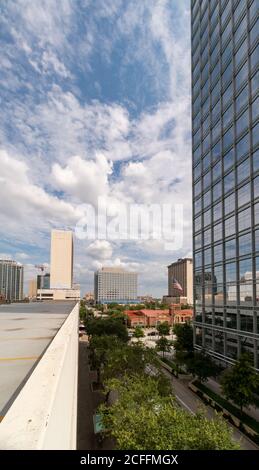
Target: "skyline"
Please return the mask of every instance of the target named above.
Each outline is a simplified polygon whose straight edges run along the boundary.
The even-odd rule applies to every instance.
[[[191,255],[191,157],[190,12],[189,1],[143,1],[140,6],[135,0],[125,3],[120,0],[106,1],[56,1],[46,0],[44,4],[36,2],[10,2],[0,6],[2,24],[0,62],[3,71],[1,79],[2,90],[1,105],[3,117],[0,127],[0,155],[2,166],[0,193],[1,228],[0,257],[10,256],[25,265],[25,291],[29,280],[36,275],[35,264],[48,263],[50,234],[51,229],[74,229],[81,215],[80,205],[87,203],[95,207],[99,196],[116,206],[121,202],[134,204],[173,203],[185,201],[184,212],[185,223],[183,250],[166,252],[162,242],[149,240],[145,241],[75,240],[75,282],[80,283],[83,293],[92,290],[94,270],[108,264],[140,272],[139,295],[151,292],[156,296],[161,296],[167,292],[167,265],[179,258]],[[167,173],[167,167],[174,168],[174,172]]]
[[[198,459],[224,456],[222,451],[230,450],[235,462],[236,451],[259,451],[259,53],[259,0],[20,0],[7,0],[0,3],[0,103],[1,107],[0,138],[0,307],[1,330],[0,351],[0,442],[2,450],[76,450],[77,464],[177,464],[186,463],[186,451],[198,451]],[[103,457],[94,457],[100,450]]]

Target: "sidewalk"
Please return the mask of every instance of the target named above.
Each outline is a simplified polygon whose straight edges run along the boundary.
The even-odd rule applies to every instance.
[[[79,340],[79,353],[78,376],[78,405],[77,440],[77,450],[97,450],[97,445],[93,427],[93,414],[98,405],[101,401],[101,398],[97,392],[93,393],[91,390],[91,382],[92,382],[94,373],[89,371],[88,350],[87,348],[88,344],[86,341]]]
[[[99,391],[92,391],[91,383],[96,381],[96,371],[90,371],[88,354],[89,354],[87,337],[85,335],[79,339],[79,353],[78,376],[78,408],[77,431],[77,450],[110,450],[114,449],[114,443],[111,438],[107,437],[104,439],[102,443],[98,443],[98,439],[94,433],[93,418],[94,413],[101,402],[103,402],[103,394]]]
[[[215,380],[213,379],[209,379],[207,380],[209,381],[205,382],[205,386],[206,386],[213,391],[224,398],[225,398],[223,394],[222,393],[220,384]],[[251,417],[255,419],[259,422],[259,410],[258,408],[254,406],[250,406],[249,408],[245,407],[244,410],[245,413]],[[229,402],[236,406],[232,401]]]
[[[163,369],[164,374],[169,378],[172,384],[174,394],[182,407],[187,410],[191,413],[196,413],[201,407],[205,407],[207,416],[210,420],[215,418],[215,410],[209,406],[204,405],[204,402],[192,391],[188,388],[188,384],[180,379],[175,378],[167,369]],[[256,444],[246,436],[237,428],[226,421],[233,432],[233,436],[236,441],[240,443],[241,447],[241,450],[259,450]]]

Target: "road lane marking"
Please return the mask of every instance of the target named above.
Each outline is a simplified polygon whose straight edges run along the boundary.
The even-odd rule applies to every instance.
[[[192,415],[196,415],[195,414],[191,409],[186,403],[184,403],[182,399],[176,395],[175,394],[176,399],[189,411]]]
[[[5,358],[0,358],[0,362],[18,361],[21,360],[35,360],[39,358],[41,356],[31,356],[27,357],[21,357]]]

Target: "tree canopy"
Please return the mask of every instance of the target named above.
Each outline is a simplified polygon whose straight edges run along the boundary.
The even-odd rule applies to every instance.
[[[112,378],[123,378],[126,372],[129,374],[140,373],[144,373],[146,367],[152,365],[156,367],[158,364],[158,360],[155,353],[152,349],[146,348],[142,343],[135,343],[129,345],[122,341],[117,337],[113,335],[104,335],[100,336],[95,336],[91,337],[89,346],[91,354],[91,360],[92,366],[96,368],[98,375],[98,383],[101,379],[103,381]]]
[[[106,384],[110,390],[117,390],[118,398],[112,406],[101,405],[100,409],[105,427],[109,430],[111,435],[116,441],[117,448],[124,450],[168,450],[172,449],[187,450],[215,450],[236,449],[240,447],[232,441],[232,431],[219,415],[213,420],[208,420],[202,412],[192,415],[177,406],[172,395],[162,396],[159,390],[159,378],[133,375],[123,382],[115,379]]]
[[[95,335],[99,336],[106,335],[114,335],[123,341],[128,342],[128,335],[126,326],[123,321],[123,318],[111,317],[113,318],[106,318],[104,319],[100,318],[96,319],[94,318],[88,319],[86,323],[86,327],[88,335]]]
[[[162,352],[164,358],[164,353],[170,351],[172,342],[167,339],[167,338],[163,336],[159,338],[156,344],[156,346],[157,350]]]
[[[164,336],[169,335],[170,331],[170,324],[169,326],[168,322],[164,322],[157,325],[157,330],[160,336]]]
[[[192,375],[197,377],[201,382],[205,382],[210,377],[216,377],[221,370],[215,363],[210,356],[206,355],[203,351],[199,352],[195,352],[192,357],[186,359],[187,371],[191,373]]]
[[[144,332],[142,327],[138,326],[137,325],[134,331],[134,335],[132,335],[136,338],[140,338],[144,337]]]
[[[79,314],[80,320],[84,321],[86,319],[87,313],[85,304],[81,301],[80,304],[79,310]]]
[[[250,357],[248,353],[243,353],[240,357],[238,361],[230,368],[225,370],[222,376],[221,381],[221,385],[223,393],[227,399],[231,400],[240,408],[241,414],[243,410],[243,407],[248,406],[255,403],[255,393],[258,392],[259,383],[259,379],[258,375],[251,366],[251,362]]]
[[[193,331],[192,327],[189,323],[186,323],[182,324],[175,324],[173,328],[173,331],[177,338],[174,342],[174,346],[175,350],[181,352],[192,353],[193,351]]]
[[[124,343],[121,346],[113,348],[108,351],[106,361],[104,373],[104,379],[115,378],[123,378],[127,372],[127,374],[144,373],[146,367],[151,365],[155,366],[158,362],[153,350],[150,350],[140,343],[135,343],[128,345]]]

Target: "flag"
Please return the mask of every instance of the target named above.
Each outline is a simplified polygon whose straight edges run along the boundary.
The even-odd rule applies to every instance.
[[[183,289],[179,282],[178,282],[176,278],[173,278],[172,285],[173,288],[181,292],[182,293],[183,293]]]

